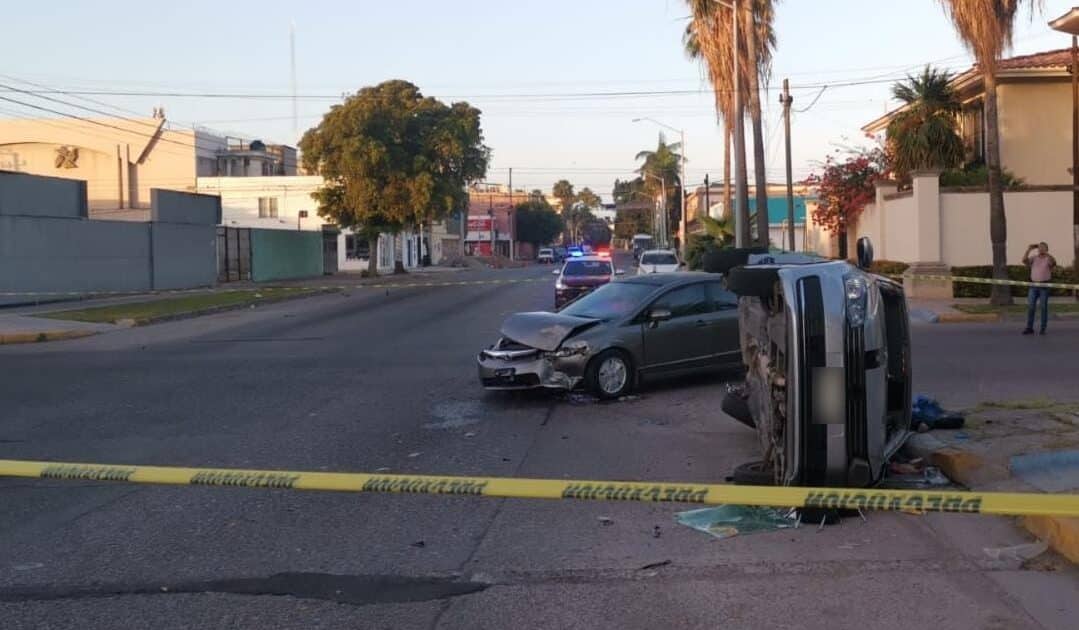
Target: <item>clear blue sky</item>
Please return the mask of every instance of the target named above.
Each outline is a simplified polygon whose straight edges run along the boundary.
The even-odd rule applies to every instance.
[[[688,15],[683,0],[554,0],[368,1],[158,2],[112,0],[105,2],[15,3],[5,6],[0,35],[7,53],[2,75],[63,88],[203,92],[289,93],[289,21],[296,23],[299,94],[334,95],[391,78],[411,80],[429,94],[455,100],[464,98],[483,109],[486,140],[495,153],[489,180],[502,181],[513,166],[515,186],[547,188],[561,176],[608,196],[614,177],[630,175],[637,150],[654,147],[658,127],[630,120],[645,115],[686,130],[690,184],[722,173],[722,142],[709,94],[609,98],[550,96],[584,92],[690,90],[705,87],[698,66],[683,56],[680,38]],[[777,3],[777,47],[766,122],[769,179],[780,180],[784,167],[776,88],[786,76],[794,87],[795,109],[809,105],[823,83],[898,78],[928,62],[959,70],[970,63],[936,0],[784,0]],[[861,143],[860,126],[886,110],[889,86],[887,82],[855,87],[830,87],[810,110],[793,116],[795,175],[803,176],[838,143]],[[290,100],[261,99],[152,98],[100,96],[99,101],[148,114],[154,105],[164,105],[170,119],[277,141],[293,142]],[[1048,0],[1045,15],[1019,17],[1015,53],[1068,46],[1067,38],[1044,24],[1070,7],[1069,0]],[[331,100],[300,99],[300,132],[315,122]],[[32,111],[0,101],[0,116]],[[87,116],[75,107],[59,108]]]

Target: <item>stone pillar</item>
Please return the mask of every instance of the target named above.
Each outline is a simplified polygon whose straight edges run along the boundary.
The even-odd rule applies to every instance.
[[[941,222],[939,180],[940,170],[919,170],[911,173],[913,182],[913,212],[908,223],[910,230],[914,232],[916,255],[914,260],[904,274],[904,286],[908,298],[933,299],[951,299],[953,295],[950,269],[943,261],[941,242]],[[925,276],[936,276],[931,278]]]
[[[875,229],[873,233],[877,235],[874,245],[876,258],[883,260],[888,260],[888,235],[886,231],[886,218],[885,214],[887,210],[885,196],[896,193],[899,185],[893,180],[879,180],[874,184],[875,190]]]

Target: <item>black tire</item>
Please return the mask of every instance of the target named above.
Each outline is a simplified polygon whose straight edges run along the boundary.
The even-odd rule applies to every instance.
[[[742,464],[736,467],[733,472],[732,477],[734,484],[739,485],[762,486],[775,486],[775,479],[772,469],[763,461],[755,461]]]
[[[635,373],[632,360],[628,354],[620,350],[614,349],[608,349],[595,357],[591,360],[586,370],[585,381],[587,389],[597,397],[606,400],[615,399],[627,394],[632,390],[635,382]],[[604,368],[604,364],[613,359],[621,361],[623,366],[625,377],[620,387],[612,390],[604,388],[601,384],[600,370]]]
[[[741,266],[730,270],[726,277],[727,288],[737,295],[744,297],[750,297],[767,298],[772,296],[775,290],[775,285],[778,280],[778,273],[777,269],[769,267]]]
[[[744,265],[748,262],[748,257],[752,254],[758,254],[767,253],[767,249],[761,248],[727,248],[723,249],[716,249],[708,251],[702,256],[701,265],[702,270],[709,273],[715,273],[726,274],[733,268]]]

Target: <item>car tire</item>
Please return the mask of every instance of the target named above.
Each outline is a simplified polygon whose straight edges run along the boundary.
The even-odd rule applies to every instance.
[[[737,295],[744,297],[750,297],[767,298],[773,296],[778,278],[777,270],[773,268],[765,268],[750,266],[742,266],[730,270],[726,277],[727,288]]]
[[[772,469],[763,461],[755,461],[742,464],[736,467],[733,472],[732,477],[734,484],[739,485],[762,486],[775,486],[775,479]]]
[[[623,396],[632,390],[634,382],[634,372],[633,363],[628,354],[620,350],[609,349],[596,356],[588,365],[585,378],[587,389],[600,399],[613,399]]]

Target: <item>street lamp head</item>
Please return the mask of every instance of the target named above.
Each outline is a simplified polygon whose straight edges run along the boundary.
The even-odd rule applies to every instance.
[[[1079,35],[1079,7],[1074,7],[1065,14],[1049,22],[1049,26],[1055,30],[1073,35]]]

